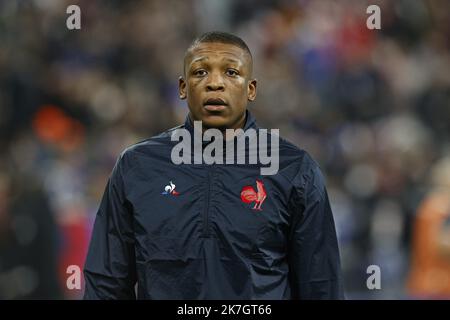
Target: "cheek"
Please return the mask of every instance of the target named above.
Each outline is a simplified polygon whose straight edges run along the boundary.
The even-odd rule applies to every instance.
[[[228,87],[232,89],[236,92],[246,92],[246,88],[247,84],[245,80],[246,79],[241,78],[239,79],[232,80],[228,82]]]
[[[200,90],[200,84],[197,80],[197,82],[190,82],[187,87],[187,91],[191,100],[195,100],[197,97]]]
[[[243,83],[234,84],[233,89],[233,94],[236,98],[236,100],[240,100],[245,97],[246,99],[247,97],[247,88],[245,82]]]

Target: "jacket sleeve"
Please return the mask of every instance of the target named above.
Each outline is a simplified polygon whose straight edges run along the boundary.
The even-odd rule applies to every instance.
[[[340,258],[334,221],[328,198],[323,176],[318,166],[313,164],[306,171],[299,173],[294,183],[294,193],[291,210],[292,220],[289,237],[289,275],[292,299],[344,299],[343,288],[340,266]]]
[[[85,286],[84,299],[88,300],[95,299],[136,299],[134,288],[136,281],[136,269],[135,264],[134,241],[132,222],[132,214],[124,194],[124,187],[122,167],[123,155],[117,162],[110,176],[97,213],[86,260],[84,268]]]

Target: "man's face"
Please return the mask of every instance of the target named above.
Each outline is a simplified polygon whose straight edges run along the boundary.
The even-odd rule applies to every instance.
[[[256,80],[251,80],[252,64],[250,54],[236,45],[212,42],[214,43],[201,43],[193,48],[188,54],[185,61],[185,78],[179,77],[179,87],[180,99],[187,99],[192,121],[202,121],[204,128],[234,129],[243,127],[245,120],[245,113],[248,101],[253,101],[256,96]]]

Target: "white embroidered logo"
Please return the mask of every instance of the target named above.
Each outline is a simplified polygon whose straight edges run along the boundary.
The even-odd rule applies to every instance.
[[[164,195],[172,194],[173,195],[179,195],[180,193],[176,191],[175,192],[176,185],[171,181],[170,180],[170,184],[166,186],[165,187],[165,191],[161,193]]]

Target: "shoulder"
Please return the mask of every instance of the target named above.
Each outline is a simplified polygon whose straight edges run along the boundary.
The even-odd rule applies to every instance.
[[[326,184],[323,172],[318,162],[305,150],[297,146],[291,142],[283,138],[280,138],[280,171],[291,183],[296,192],[302,197],[307,193],[315,191],[320,195],[324,195],[326,190]]]
[[[289,167],[289,176],[292,183],[306,182],[305,180],[311,179],[315,176],[322,176],[322,172],[320,166],[316,160],[312,157],[310,153],[284,138],[280,137],[279,140],[279,145],[280,163],[286,163],[285,166]]]
[[[156,135],[145,139],[126,147],[119,155],[115,166],[115,170],[119,169],[122,173],[126,172],[130,170],[137,165],[140,159],[144,158],[147,160],[159,155],[159,156],[163,156],[164,152],[170,149],[173,143],[171,139],[172,134],[177,130],[175,129],[180,129],[184,127],[184,125],[179,125]]]

